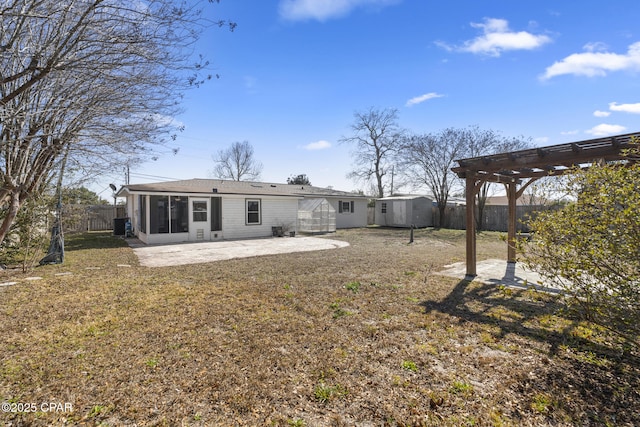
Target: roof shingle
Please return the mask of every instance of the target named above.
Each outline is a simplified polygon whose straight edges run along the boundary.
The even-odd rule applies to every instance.
[[[125,190],[129,192],[144,193],[156,192],[165,193],[221,194],[273,195],[290,196],[348,197],[352,198],[367,197],[360,194],[313,186],[276,183],[237,181],[214,179],[191,179],[184,180],[142,184],[133,184],[125,185],[119,190],[119,194]]]

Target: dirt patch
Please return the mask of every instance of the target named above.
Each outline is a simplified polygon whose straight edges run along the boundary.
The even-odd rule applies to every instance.
[[[69,235],[65,265],[38,268],[39,281],[27,281],[19,274],[0,278],[2,282],[14,281],[18,284],[0,288],[0,349],[0,401],[13,405],[0,414],[1,423],[12,425],[151,425],[396,426],[524,425],[528,426],[605,425],[633,426],[640,422],[640,369],[636,355],[618,351],[613,338],[600,329],[564,316],[553,294],[458,280],[434,274],[448,264],[464,260],[464,232],[417,230],[414,244],[409,244],[407,230],[367,229],[339,231],[334,238],[350,245],[336,250],[284,254],[155,269],[140,266],[132,250],[120,240]],[[506,256],[506,246],[495,233],[484,233],[478,237],[478,260]],[[37,412],[12,412],[19,404],[36,404]],[[44,412],[42,403],[62,404]]]

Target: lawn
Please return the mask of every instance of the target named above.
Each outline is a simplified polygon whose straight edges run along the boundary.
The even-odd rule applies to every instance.
[[[177,267],[140,268],[134,254],[121,239],[102,234],[67,236],[65,264],[38,268],[27,274],[3,272],[0,282],[17,281],[17,285],[0,287],[0,402],[4,402],[0,422],[7,425],[199,426],[236,425],[259,426],[489,426],[640,425],[640,362],[637,354],[620,351],[614,338],[594,326],[572,320],[552,296],[530,290],[520,290],[457,280],[434,274],[447,264],[464,260],[464,231],[417,229],[414,244],[408,244],[408,230],[371,228],[340,231],[330,237],[350,242],[350,247],[334,250],[259,257]],[[506,257],[506,247],[499,233],[482,233],[478,240],[478,259]]]

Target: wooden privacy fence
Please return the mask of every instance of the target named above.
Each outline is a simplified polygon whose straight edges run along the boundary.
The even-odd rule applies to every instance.
[[[101,205],[63,205],[62,214],[63,228],[64,232],[106,231],[107,230],[113,230],[114,218],[120,218],[126,215],[125,206]]]
[[[484,210],[481,230],[507,232],[508,224],[508,206],[497,205],[486,205]],[[526,222],[530,216],[534,216],[538,212],[558,208],[554,206],[540,205],[529,205],[527,206],[517,206],[516,211],[516,227],[518,232],[529,232]],[[454,229],[466,229],[466,206],[462,205],[456,206],[447,206],[445,214],[445,228]],[[440,219],[439,210],[435,206],[433,209],[433,222],[434,226],[438,226]]]
[[[508,224],[508,206],[496,205],[487,205],[484,209],[483,221],[481,229],[487,231],[494,231],[507,232]],[[465,230],[466,226],[466,206],[461,205],[455,206],[448,206],[445,213],[446,217],[444,228]],[[526,233],[530,231],[526,225],[528,216],[534,216],[536,212],[558,208],[557,206],[539,205],[529,205],[527,206],[517,206],[517,231]],[[440,217],[438,208],[434,205],[432,212],[433,226],[438,227]],[[375,224],[375,208],[369,206],[368,211],[368,225]]]

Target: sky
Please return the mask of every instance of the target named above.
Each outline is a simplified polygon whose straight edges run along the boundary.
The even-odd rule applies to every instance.
[[[569,1],[545,0],[222,0],[218,3],[203,2],[206,15],[212,19],[227,19],[238,23],[234,32],[219,28],[208,29],[193,50],[210,60],[212,72],[220,76],[187,93],[182,104],[184,112],[173,120],[185,128],[158,158],[131,169],[130,183],[160,182],[169,179],[212,178],[214,154],[236,142],[249,141],[263,166],[261,181],[283,183],[292,175],[306,174],[313,185],[348,191],[368,188],[347,178],[353,162],[352,148],[339,140],[353,134],[354,112],[378,109],[397,108],[399,126],[414,133],[434,133],[449,127],[461,128],[475,126],[500,132],[504,137],[523,137],[541,146],[640,131],[640,2],[636,0],[591,0]],[[124,185],[124,174],[119,171],[100,179],[95,188],[104,199],[112,197],[107,184]]]

